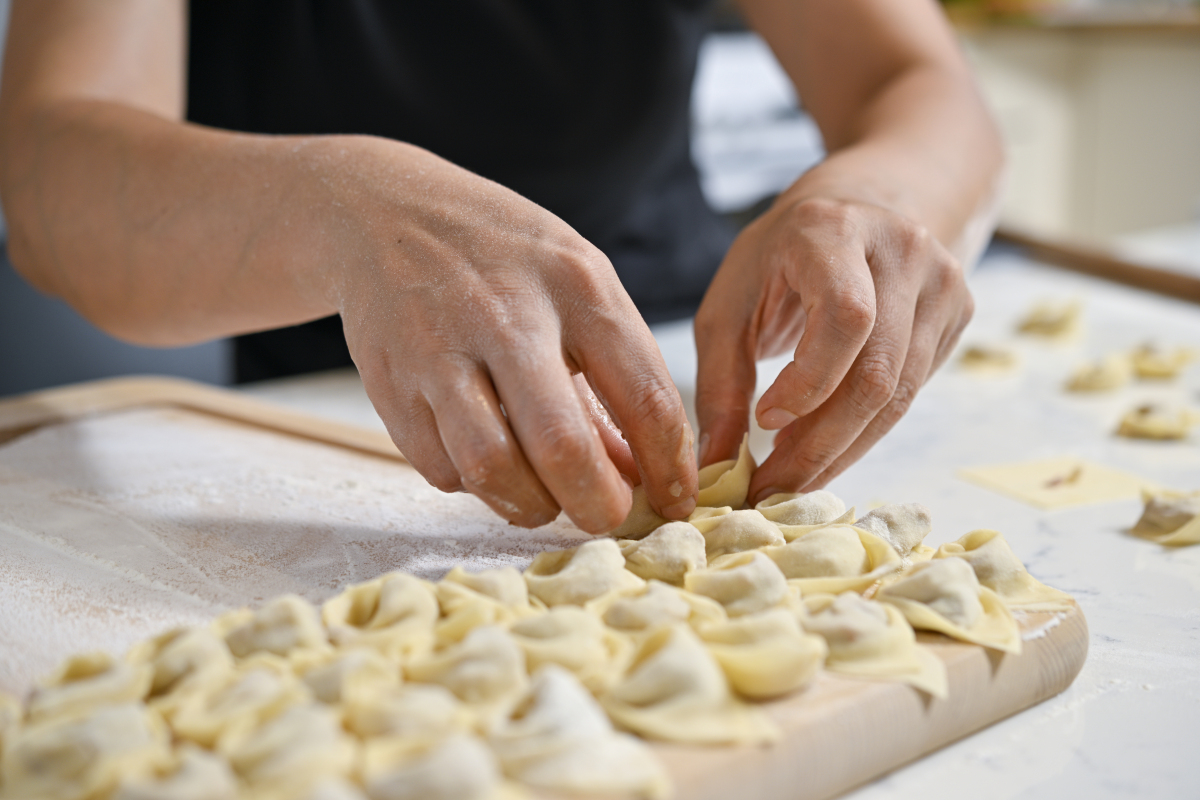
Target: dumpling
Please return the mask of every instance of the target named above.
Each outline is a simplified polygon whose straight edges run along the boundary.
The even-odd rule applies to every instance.
[[[646,580],[657,580],[678,586],[682,586],[684,577],[687,572],[705,567],[707,563],[705,538],[696,527],[687,522],[670,522],[658,528],[643,539],[621,541],[619,545],[627,570]]]
[[[358,697],[371,697],[383,690],[399,685],[401,679],[399,666],[389,661],[376,650],[369,648],[357,648],[320,654],[294,660],[293,667],[317,700],[327,704],[339,704]]]
[[[153,669],[149,693],[151,699],[168,694],[195,681],[203,681],[209,676],[231,670],[235,661],[222,636],[206,628],[176,629],[135,645],[126,655],[126,660],[133,664],[147,664]]]
[[[289,786],[283,787],[283,792],[272,792],[269,788],[257,787],[243,791],[238,800],[368,800],[367,796],[360,787],[344,778],[336,777],[320,778],[312,784],[299,787]]]
[[[244,658],[258,652],[267,652],[282,656],[286,656],[296,650],[328,647],[328,641],[315,608],[300,596],[289,594],[275,598],[258,610],[248,613],[235,611],[233,617],[225,617],[232,622],[223,637],[232,654],[238,658]],[[219,627],[224,627],[226,623],[218,620]]]
[[[533,673],[544,664],[556,664],[568,670],[593,693],[602,691],[618,678],[632,655],[633,643],[627,636],[610,629],[594,614],[574,606],[558,606],[545,613],[518,621],[509,628],[510,633],[524,651],[527,672]]]
[[[20,728],[7,743],[0,766],[5,797],[14,799],[65,800],[107,797],[121,779],[133,779],[152,774],[169,760],[168,735],[158,715],[139,704],[130,703],[99,708],[85,717],[59,717]]]
[[[212,747],[220,735],[230,727],[248,720],[256,721],[272,717],[289,706],[311,702],[311,693],[292,673],[289,665],[257,656],[238,670],[220,674],[207,682],[194,684],[172,695],[170,703],[163,706],[168,722],[176,735],[205,747]]]
[[[34,693],[29,703],[28,714],[29,721],[34,723],[55,717],[80,715],[100,706],[139,702],[146,697],[151,684],[152,669],[146,664],[131,664],[115,660],[104,652],[73,656]]]
[[[725,513],[704,517],[693,517],[689,522],[703,534],[706,545],[706,556],[709,561],[723,555],[774,545],[783,545],[785,540],[779,528],[756,510],[742,510],[722,509]]]
[[[669,794],[669,780],[664,769],[647,745],[630,735],[616,732],[602,709],[570,672],[551,663],[535,671],[529,695],[508,719],[488,739],[507,776],[535,788],[571,795],[635,796],[656,798]]]
[[[450,570],[441,581],[442,584],[456,584],[488,597],[507,608],[522,610],[529,607],[529,598],[526,584],[521,572],[511,567],[485,570],[475,573],[469,573],[460,565]]]
[[[1001,372],[1009,370],[1016,366],[1018,362],[1017,354],[1009,348],[990,344],[976,344],[966,347],[963,351],[959,361],[960,366],[968,370],[979,372]]]
[[[1184,493],[1167,490],[1155,493],[1143,492],[1144,511],[1131,533],[1164,545],[1180,546],[1200,543],[1200,491]]]
[[[828,649],[821,637],[807,634],[802,631],[794,615],[785,609],[775,609],[760,613],[699,626],[697,632],[721,667],[734,690],[751,699],[766,699],[794,692],[810,682],[820,669]]]
[[[648,738],[694,744],[747,744],[772,742],[778,739],[779,731],[761,710],[747,705],[735,698],[720,667],[689,627],[678,625],[659,629],[642,643],[626,676],[599,700],[610,718],[620,726]]]
[[[493,624],[505,625],[519,618],[539,613],[539,609],[530,602],[524,578],[520,572],[510,567],[472,574],[467,572],[460,566],[456,566],[435,588],[442,616],[433,629],[437,648],[458,642],[475,628]],[[536,600],[542,611],[545,607]]]
[[[457,733],[468,732],[472,725],[472,716],[461,702],[445,687],[435,684],[411,683],[381,690],[371,695],[356,696],[343,705],[345,724],[348,730],[363,738],[386,737],[432,741]]]
[[[769,520],[779,525],[798,526],[807,526],[822,525],[841,520],[847,510],[844,502],[834,494],[826,490],[819,490],[807,493],[776,493],[755,505],[755,509]]]
[[[894,581],[881,587],[876,598],[899,608],[914,628],[937,631],[957,639],[1012,653],[1021,652],[1021,640],[1018,627],[1002,599],[992,590],[980,585],[971,566],[961,558],[948,557],[917,564]]]
[[[333,642],[340,647],[361,645],[372,647],[393,658],[409,658],[429,652],[433,645],[433,630],[439,616],[438,601],[431,584],[407,574],[394,572],[368,582],[349,587],[323,604],[321,616]]]
[[[132,777],[123,780],[110,800],[239,800],[236,779],[226,760],[194,745],[186,743],[175,751],[170,763],[155,774]]]
[[[1162,349],[1151,344],[1145,344],[1135,350],[1131,357],[1134,370],[1139,378],[1160,380],[1175,378],[1189,362],[1196,358],[1196,353],[1186,348],[1177,348],[1173,350]]]
[[[641,588],[645,581],[625,569],[625,560],[616,541],[605,538],[590,541],[574,549],[542,552],[536,556],[524,575],[530,593],[550,606],[565,604],[582,605],[608,592]]]
[[[821,636],[829,648],[824,667],[830,672],[862,678],[896,680],[903,681],[936,697],[945,698],[949,692],[945,664],[930,651],[918,644],[912,627],[897,608],[865,599],[852,591],[839,595],[821,594],[803,598],[808,613],[802,617],[802,625],[809,632]]]
[[[20,700],[0,690],[0,753],[3,753],[4,744],[16,731],[22,723],[24,712],[23,706]]]
[[[1125,437],[1158,440],[1177,440],[1186,438],[1192,426],[1196,424],[1199,415],[1185,408],[1176,408],[1153,404],[1147,404],[1133,409],[1121,418],[1116,434]]]
[[[980,584],[996,592],[1011,609],[1019,608],[1030,611],[1069,609],[1075,604],[1070,595],[1041,583],[1031,576],[1000,533],[992,530],[977,530],[963,536],[958,541],[942,545],[937,551],[935,558],[957,557],[967,562],[972,568]]]
[[[1067,379],[1066,390],[1073,392],[1095,392],[1110,391],[1123,387],[1131,381],[1133,368],[1129,357],[1123,353],[1109,355],[1095,363],[1081,366]]]
[[[459,643],[408,664],[405,671],[410,680],[444,686],[469,707],[484,729],[508,712],[526,691],[528,683],[523,650],[513,637],[499,627],[489,626],[475,629]]]
[[[224,756],[239,777],[252,786],[270,787],[273,792],[286,796],[325,777],[348,776],[355,764],[356,750],[354,741],[342,728],[338,714],[328,707],[318,704],[304,704],[287,708],[268,720],[245,717],[222,733],[217,743],[217,752]]]
[[[743,437],[737,459],[718,462],[703,468],[698,472],[699,488],[697,499],[697,507],[721,507],[726,506],[739,510],[745,505],[750,483],[756,464],[750,452],[747,435]]]
[[[502,789],[502,777],[495,756],[483,742],[472,736],[459,734],[435,742],[387,739],[369,741],[365,746],[363,769],[364,784],[371,800],[496,800]]]
[[[1081,304],[1077,301],[1060,302],[1043,301],[1034,305],[1018,325],[1018,331],[1043,338],[1057,340],[1069,339],[1077,335],[1081,329]]]
[[[778,566],[784,576],[804,594],[820,592],[862,591],[881,578],[903,567],[900,557],[888,543],[861,527],[841,524],[818,527],[782,546],[764,548],[761,552]]]
[[[783,574],[773,561],[761,552],[749,551],[720,557],[709,568],[688,573],[685,578],[685,588],[689,591],[714,599],[722,605],[730,617],[759,612],[776,606],[784,600],[788,593],[787,582]]]
[[[719,622],[728,618],[724,608],[715,600],[674,587],[652,579],[643,592],[635,594],[606,596],[589,605],[588,610],[599,615],[605,624],[614,629],[633,634],[639,634],[659,627],[683,623],[695,626],[708,622]]]
[[[932,557],[935,549],[921,544],[932,530],[931,517],[928,508],[918,502],[904,504],[887,504],[875,509],[856,521],[854,525],[869,531],[890,544],[900,557],[908,562],[926,560]]]

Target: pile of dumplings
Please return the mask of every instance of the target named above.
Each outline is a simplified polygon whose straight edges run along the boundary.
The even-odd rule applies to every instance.
[[[937,698],[948,694],[945,664],[914,636],[919,628],[1014,654],[1022,648],[1013,610],[1064,610],[1073,600],[1032,578],[999,533],[980,529],[936,550],[921,543],[930,531],[929,513],[918,504],[883,506],[860,518],[829,492],[773,496],[751,510],[743,507],[754,465],[744,443],[739,458],[701,470],[700,505],[688,522],[667,522],[653,514],[641,493],[618,538],[597,538],[571,550],[541,553],[523,574],[511,568],[469,573],[458,566],[436,584],[397,572],[348,588],[318,608],[294,594],[225,614],[206,627],[175,630],[136,645],[121,659],[98,653],[71,658],[24,703],[0,696],[0,797],[64,800],[496,800],[542,794],[665,797],[671,792],[668,776],[646,740],[709,745],[772,743],[781,735],[760,702],[795,694],[823,671],[866,680],[900,681]]]

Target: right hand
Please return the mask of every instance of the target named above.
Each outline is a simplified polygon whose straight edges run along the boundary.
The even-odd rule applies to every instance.
[[[694,508],[697,484],[691,432],[682,403],[655,342],[605,256],[556,216],[517,194],[420,149],[388,140],[339,137],[342,145],[318,171],[321,212],[336,215],[321,227],[341,231],[327,260],[335,264],[323,280],[329,299],[341,312],[347,342],[373,404],[405,457],[431,484],[444,491],[468,490],[513,524],[532,527],[548,523],[563,509],[578,527],[593,534],[608,531],[622,522],[630,507],[630,484],[641,481],[654,508],[666,518],[684,518]]]

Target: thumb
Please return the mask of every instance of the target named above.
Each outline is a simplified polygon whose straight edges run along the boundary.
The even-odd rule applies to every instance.
[[[744,436],[749,428],[749,415],[756,383],[755,345],[749,334],[748,321],[727,320],[703,322],[704,308],[696,317],[696,336],[698,361],[696,409],[699,426],[700,466],[735,457]]]

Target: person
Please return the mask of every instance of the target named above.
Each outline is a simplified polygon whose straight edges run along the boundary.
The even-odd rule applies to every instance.
[[[0,96],[0,185],[13,264],[33,285],[63,299],[102,329],[129,342],[166,347],[308,323],[334,315],[369,395],[398,448],[431,484],[445,491],[469,491],[517,526],[544,525],[563,511],[585,532],[609,531],[625,518],[636,482],[665,518],[684,518],[695,508],[697,465],[731,456],[749,425],[757,359],[794,350],[794,358],[752,409],[762,427],[778,431],[774,451],[755,474],[750,497],[818,488],[864,454],[905,412],[920,387],[948,355],[973,310],[962,271],[985,241],[1002,161],[998,135],[934,0],[741,0],[746,21],[767,41],[821,129],[829,153],[734,239],[704,205],[687,149],[688,95],[706,12],[703,0],[462,0],[458,3],[306,0],[14,0]],[[647,317],[696,313],[698,443],[636,300]]]

